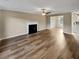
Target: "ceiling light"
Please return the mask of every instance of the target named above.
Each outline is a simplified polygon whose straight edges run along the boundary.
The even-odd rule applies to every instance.
[[[46,13],[42,13],[43,16],[47,14]]]

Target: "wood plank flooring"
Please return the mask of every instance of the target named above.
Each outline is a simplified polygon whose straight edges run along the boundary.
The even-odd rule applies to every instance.
[[[24,36],[12,39],[8,39],[2,40],[0,42],[0,59],[79,59],[79,42],[77,37],[73,35],[67,34],[63,34],[63,33],[62,29],[55,29],[47,30],[49,29],[45,30],[44,30],[40,32],[30,35],[24,35]]]

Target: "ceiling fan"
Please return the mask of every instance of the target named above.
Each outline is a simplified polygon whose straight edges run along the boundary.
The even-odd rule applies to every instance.
[[[42,10],[41,8],[42,14],[43,15],[47,15],[51,13],[51,11],[43,8]]]

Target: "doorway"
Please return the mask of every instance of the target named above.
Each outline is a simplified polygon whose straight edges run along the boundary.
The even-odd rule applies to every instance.
[[[50,28],[59,28],[63,29],[63,24],[64,16],[51,16],[50,19]]]

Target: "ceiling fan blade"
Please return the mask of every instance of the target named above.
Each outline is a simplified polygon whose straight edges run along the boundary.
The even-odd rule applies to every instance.
[[[45,14],[50,14],[52,12],[48,12]]]

